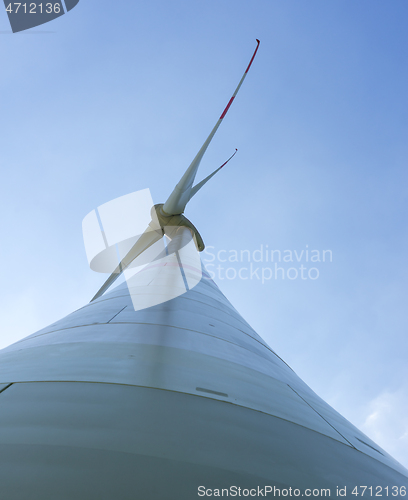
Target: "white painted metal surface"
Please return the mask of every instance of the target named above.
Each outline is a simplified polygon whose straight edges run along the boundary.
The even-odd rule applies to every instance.
[[[143,310],[135,311],[126,284],[52,325],[0,351],[0,483],[6,499],[39,498],[79,499],[144,498],[189,499],[197,497],[198,486],[205,485],[209,488],[249,487],[269,485],[297,488],[332,488],[362,484],[381,487],[408,484],[408,473],[402,466],[320,399],[262,340],[237,312],[206,273],[194,289],[168,302]],[[140,297],[148,291],[149,285],[140,285]]]

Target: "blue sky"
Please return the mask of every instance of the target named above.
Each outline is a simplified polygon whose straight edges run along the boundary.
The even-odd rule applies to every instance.
[[[319,279],[272,279],[262,284],[259,280],[215,279],[222,290],[244,317],[282,358],[325,400],[408,467],[407,263],[407,170],[408,6],[405,0],[284,0],[184,2],[145,2],[80,0],[78,6],[61,18],[27,32],[12,35],[5,11],[0,16],[1,100],[0,170],[1,218],[1,312],[3,327],[0,346],[5,346],[62,317],[88,302],[105,279],[89,269],[82,240],[81,221],[88,212],[112,199],[148,186],[156,203],[163,202],[204,141],[232,94],[259,38],[262,43],[251,71],[201,164],[198,181],[220,165],[238,148],[238,154],[192,201],[186,211],[212,253],[263,249],[332,251],[332,262],[316,263]],[[238,270],[249,263],[218,263]],[[283,263],[286,271],[303,263]]]

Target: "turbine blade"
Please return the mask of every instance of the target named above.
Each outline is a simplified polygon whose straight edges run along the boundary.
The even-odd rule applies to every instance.
[[[140,255],[160,239],[163,235],[161,228],[159,229],[150,224],[134,245],[120,262],[113,272],[91,300],[90,303],[100,297],[116,280],[125,269]]]
[[[221,169],[234,157],[237,152],[237,148],[235,151],[226,162],[225,162],[213,172],[203,180],[192,188],[190,194],[189,201],[209,180]]]
[[[163,209],[164,212],[169,215],[177,215],[183,213],[184,210],[191,196],[191,192],[195,177],[202,159],[211,141],[228,111],[240,88],[252,64],[259,47],[260,42],[257,38],[257,46],[247,67],[236,89],[224,110],[213,129],[194,159],[164,204]]]

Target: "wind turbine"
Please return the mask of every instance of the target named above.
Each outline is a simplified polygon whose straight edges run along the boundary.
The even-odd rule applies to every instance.
[[[205,143],[165,203],[153,207],[151,223],[90,303],[63,319],[0,351],[0,489],[2,498],[9,500],[68,500],[157,499],[184,500],[212,496],[299,496],[356,498],[362,496],[405,497],[408,484],[408,471],[316,395],[244,320],[205,272],[196,287],[170,300],[135,311],[131,294],[142,299],[172,285],[179,266],[174,260],[163,277],[155,263],[128,288],[123,284],[104,294],[113,280],[166,234],[177,252],[183,248],[185,234],[192,234],[198,252],[204,245],[197,229],[182,215],[187,203],[219,169],[195,186],[194,181],[201,159],[245,78],[259,46],[258,40],[256,50],[234,94]],[[186,274],[196,272],[193,266],[186,266]]]
[[[167,235],[170,239],[177,227],[187,227],[194,235],[198,251],[204,251],[204,243],[198,231],[194,226],[183,214],[188,203],[199,190],[234,157],[237,150],[224,163],[208,176],[193,187],[196,175],[202,159],[209,145],[222,122],[241,87],[251,67],[261,42],[257,39],[257,45],[248,65],[233,94],[209,135],[193,160],[177,184],[164,204],[155,205],[152,209],[152,220],[144,232],[134,245],[121,260],[116,268],[92,299],[91,302],[101,296],[116,280],[122,272],[126,269],[145,251],[159,240],[166,232],[164,228],[174,228],[173,232],[167,230]]]

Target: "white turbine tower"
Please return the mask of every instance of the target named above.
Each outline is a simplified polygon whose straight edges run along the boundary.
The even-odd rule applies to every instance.
[[[348,498],[367,496],[404,497],[408,483],[408,471],[317,396],[245,321],[191,256],[179,257],[192,241],[199,252],[205,247],[198,231],[182,214],[188,202],[219,169],[195,186],[194,182],[201,159],[237,93],[252,63],[260,42],[234,94],[205,143],[165,203],[153,206],[151,223],[126,253],[108,280],[90,303],[61,320],[0,351],[0,498],[7,500],[143,500],[158,499],[184,500],[212,496],[342,496]],[[139,262],[165,236],[168,244],[165,250],[156,254],[142,271],[110,292],[105,293],[118,275]],[[156,299],[176,287],[185,288],[170,300]],[[155,305],[135,310],[138,302],[145,304],[148,297],[154,297]]]

